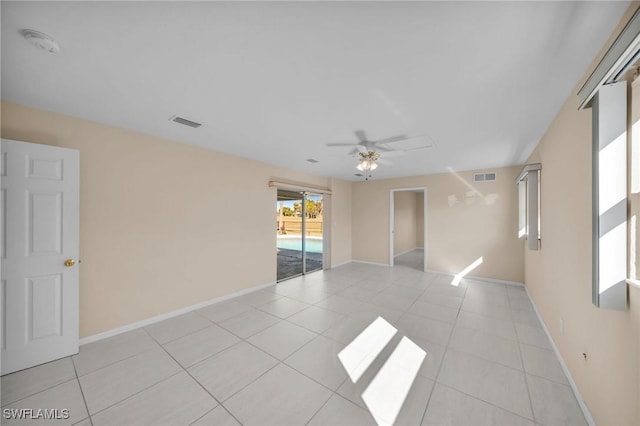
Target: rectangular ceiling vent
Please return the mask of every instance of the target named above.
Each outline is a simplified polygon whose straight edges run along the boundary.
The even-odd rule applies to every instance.
[[[193,128],[197,128],[201,126],[203,124],[178,116],[172,116],[170,119],[171,121],[188,126]]]
[[[474,182],[494,182],[496,179],[496,175],[495,171],[490,173],[475,173],[474,176]]]
[[[306,160],[307,162],[312,163],[317,163],[320,161],[312,158],[310,158]]]

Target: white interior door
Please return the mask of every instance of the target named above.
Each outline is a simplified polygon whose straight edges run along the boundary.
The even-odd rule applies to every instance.
[[[0,294],[1,346],[1,375],[78,353],[78,281],[79,175],[79,152],[75,150],[8,140],[1,140],[1,179],[2,273]]]

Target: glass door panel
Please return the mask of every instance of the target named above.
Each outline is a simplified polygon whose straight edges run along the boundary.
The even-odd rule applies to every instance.
[[[282,190],[279,189],[277,193],[276,211],[277,253],[277,281],[280,281],[304,274],[303,251],[303,195],[298,192]]]
[[[305,273],[323,269],[323,213],[322,209],[323,201],[323,196],[319,194],[306,193],[304,199],[305,212],[304,219],[304,251]]]

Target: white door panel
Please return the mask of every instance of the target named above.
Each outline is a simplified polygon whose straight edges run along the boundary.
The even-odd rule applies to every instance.
[[[2,209],[2,286],[0,293],[2,346],[1,371],[5,374],[67,356],[78,352],[78,285],[79,153],[74,150],[2,139]],[[64,266],[67,259],[77,261],[74,265]]]

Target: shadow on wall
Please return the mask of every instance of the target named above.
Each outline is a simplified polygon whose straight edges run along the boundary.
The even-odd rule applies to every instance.
[[[477,202],[482,202],[486,205],[494,205],[499,198],[499,194],[494,193],[484,194],[473,185],[461,176],[450,167],[448,167],[449,172],[470,189],[460,196],[453,194],[448,196],[448,204],[451,208],[460,203],[464,202],[465,205],[471,205]]]

